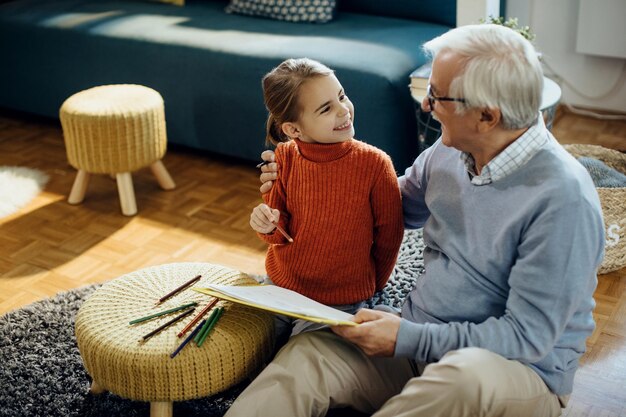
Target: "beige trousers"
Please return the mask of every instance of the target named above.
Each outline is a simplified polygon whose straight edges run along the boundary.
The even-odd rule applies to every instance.
[[[469,348],[449,352],[439,362],[427,365],[420,377],[413,362],[406,359],[368,357],[358,348],[327,330],[296,335],[289,342],[238,398],[225,417],[248,417],[252,416],[273,417],[324,416],[329,408],[348,406],[376,417],[391,416],[457,417],[468,416],[497,416],[544,417],[559,416],[561,412],[559,399],[549,391],[545,384],[534,371],[518,362],[509,360],[483,349]]]

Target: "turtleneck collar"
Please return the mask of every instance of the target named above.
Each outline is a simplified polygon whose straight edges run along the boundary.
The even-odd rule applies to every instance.
[[[304,158],[313,162],[328,162],[336,160],[342,157],[348,153],[352,147],[354,142],[352,139],[343,142],[326,144],[318,143],[310,143],[304,142],[298,139],[294,139],[297,145],[299,152]]]

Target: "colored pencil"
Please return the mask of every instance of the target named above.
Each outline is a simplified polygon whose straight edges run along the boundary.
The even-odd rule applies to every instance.
[[[212,322],[207,330],[205,331],[197,345],[199,347],[201,347],[208,335],[215,326],[219,320],[223,313],[223,307],[220,307],[217,314],[215,318]]]
[[[283,228],[276,223],[275,222],[273,223],[277,230],[291,243],[293,243],[293,239],[289,236]]]
[[[203,320],[189,335],[170,355],[172,359],[189,343],[200,330],[203,326],[207,320]]]
[[[197,281],[201,278],[201,275],[197,275],[197,276],[188,281],[175,289],[169,293],[159,299],[156,303],[156,305],[157,305],[163,302],[171,297],[175,295],[179,292],[183,290]]]
[[[131,325],[139,323],[158,317],[172,313],[178,311],[191,307],[197,306],[198,302],[192,302],[187,304],[186,304],[170,309],[166,310],[140,318],[130,321],[128,325]]]
[[[219,309],[220,308],[216,308],[211,314],[202,328],[199,333],[195,335],[194,342],[197,344],[205,332],[209,327],[212,322],[215,318],[218,313]]]
[[[151,332],[142,337],[139,341],[140,342],[144,342],[161,331],[172,325],[193,312],[196,308],[191,308],[193,309],[188,310],[162,325],[157,328]]]
[[[216,298],[213,300],[206,306],[185,326],[178,334],[179,339],[181,337],[199,321],[206,313],[212,309],[219,300]]]

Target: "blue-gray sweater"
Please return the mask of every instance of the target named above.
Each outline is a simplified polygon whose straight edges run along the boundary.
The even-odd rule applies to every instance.
[[[580,356],[585,352],[585,341],[594,329],[592,311],[594,307],[593,292],[597,283],[596,272],[604,254],[604,229],[599,198],[587,171],[557,143],[547,130],[548,140],[525,165],[503,178],[483,186],[472,185],[459,151],[444,145],[439,141],[421,155],[399,180],[402,192],[406,228],[424,227],[425,253],[425,273],[418,279],[416,289],[411,292],[403,308],[395,355],[410,357],[422,362],[436,362],[448,351],[466,347],[481,347],[532,367],[556,395],[565,395],[572,391],[573,379]]]

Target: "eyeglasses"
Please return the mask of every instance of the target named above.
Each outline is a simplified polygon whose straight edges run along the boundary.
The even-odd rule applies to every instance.
[[[442,97],[437,97],[432,94],[432,90],[430,84],[427,87],[426,96],[429,106],[431,110],[434,108],[434,103],[437,101],[445,101],[458,102],[465,103],[466,99],[462,98]]]

